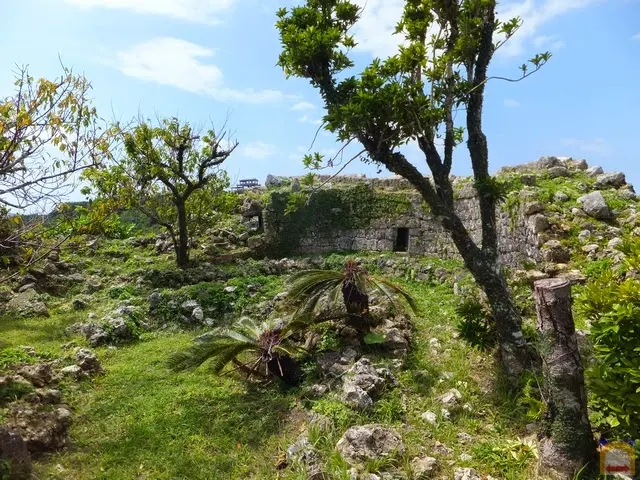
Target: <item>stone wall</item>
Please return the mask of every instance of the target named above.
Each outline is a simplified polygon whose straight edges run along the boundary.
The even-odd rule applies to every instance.
[[[326,253],[334,251],[394,251],[399,228],[407,228],[409,233],[408,252],[414,254],[437,256],[441,258],[459,258],[457,251],[449,236],[429,210],[418,193],[413,190],[404,179],[396,178],[380,179],[349,176],[332,178],[332,185],[324,188],[322,192],[341,191],[365,186],[381,198],[402,196],[407,206],[390,214],[374,217],[365,225],[360,225],[362,212],[354,214],[354,206],[348,202],[329,204],[326,208],[295,212],[288,215],[304,217],[302,222],[288,222],[287,217],[279,210],[268,204],[265,209],[265,235],[279,255]],[[500,249],[505,263],[512,266],[521,265],[524,259],[540,261],[540,241],[529,218],[517,210],[513,212],[500,212],[498,217]],[[456,179],[456,210],[476,241],[481,241],[481,220],[475,190],[467,180]],[[336,218],[336,222],[331,221],[332,214]],[[358,202],[356,197],[351,203]]]
[[[418,193],[406,192],[411,204],[409,211],[399,216],[376,219],[366,228],[344,230],[327,235],[322,231],[310,227],[301,238],[295,253],[324,253],[334,251],[354,251],[358,250],[379,251],[394,251],[398,228],[409,228],[408,253],[435,256],[442,258],[459,258],[457,251],[449,235],[440,225],[434,216],[425,209],[421,198]],[[525,216],[520,211],[510,213],[501,211],[498,216],[499,240],[500,250],[505,264],[513,266],[521,265],[524,259],[540,261],[540,240]],[[470,185],[459,193],[455,208],[476,242],[480,241],[482,228],[477,200]]]

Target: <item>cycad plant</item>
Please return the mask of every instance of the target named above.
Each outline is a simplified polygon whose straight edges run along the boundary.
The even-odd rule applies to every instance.
[[[339,302],[341,297],[347,312],[349,324],[361,332],[366,332],[374,325],[374,321],[369,311],[369,293],[377,292],[394,304],[399,304],[398,298],[403,299],[415,313],[417,309],[416,303],[409,292],[383,278],[372,275],[360,264],[353,260],[348,260],[343,270],[308,270],[295,273],[288,278],[288,298],[299,307],[299,312],[312,312],[322,300],[334,305]]]
[[[303,326],[304,322],[291,322],[287,324],[281,320],[263,322],[259,323],[245,317],[240,320],[234,328],[226,328],[214,330],[185,350],[172,355],[169,360],[169,367],[177,371],[196,368],[210,360],[210,366],[214,373],[221,373],[228,364],[233,363],[236,370],[246,373],[248,378],[257,377],[265,379],[277,377],[290,385],[297,385],[301,378],[301,370],[293,355],[299,348],[289,341],[290,335]]]

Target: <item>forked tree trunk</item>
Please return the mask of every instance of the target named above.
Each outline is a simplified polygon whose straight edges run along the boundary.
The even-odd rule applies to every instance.
[[[189,240],[187,220],[186,207],[184,203],[180,203],[176,204],[178,216],[178,224],[179,232],[177,245],[175,245],[177,265],[181,268],[188,266],[189,260]]]
[[[596,456],[596,446],[588,417],[586,392],[583,367],[577,341],[571,307],[571,290],[569,281],[562,279],[544,279],[534,283],[535,297],[538,322],[537,326],[540,338],[540,352],[543,364],[545,399],[547,407],[547,416],[545,420],[545,436],[540,445],[540,460],[543,467],[554,470],[564,478],[571,479],[585,465],[594,464]]]

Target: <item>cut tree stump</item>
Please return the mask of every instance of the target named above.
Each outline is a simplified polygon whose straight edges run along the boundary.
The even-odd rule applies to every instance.
[[[547,406],[544,437],[540,442],[540,460],[542,468],[553,471],[561,478],[572,479],[583,467],[594,468],[596,459],[596,446],[588,416],[583,364],[580,356],[571,307],[571,286],[569,280],[554,278],[534,281],[534,292],[537,315],[537,328],[540,339],[540,353],[543,365],[544,385],[544,399]]]

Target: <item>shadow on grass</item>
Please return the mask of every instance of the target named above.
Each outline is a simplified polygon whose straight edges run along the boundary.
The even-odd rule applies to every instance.
[[[75,424],[71,431],[72,444],[69,450],[50,458],[45,469],[60,463],[66,469],[64,478],[93,479],[151,478],[156,479],[273,478],[275,454],[282,441],[284,428],[294,395],[273,385],[263,388],[248,386],[236,378],[215,376],[204,368],[189,372],[173,373],[166,368],[166,358],[176,347],[171,338],[161,338],[119,349],[104,361],[107,374],[75,394],[71,402],[76,410]],[[47,470],[48,478],[59,478]]]
[[[0,348],[11,347],[21,345],[31,345],[36,346],[49,343],[58,343],[70,340],[65,331],[66,327],[76,322],[84,320],[84,317],[80,314],[71,314],[67,316],[61,316],[30,318],[0,317]]]

